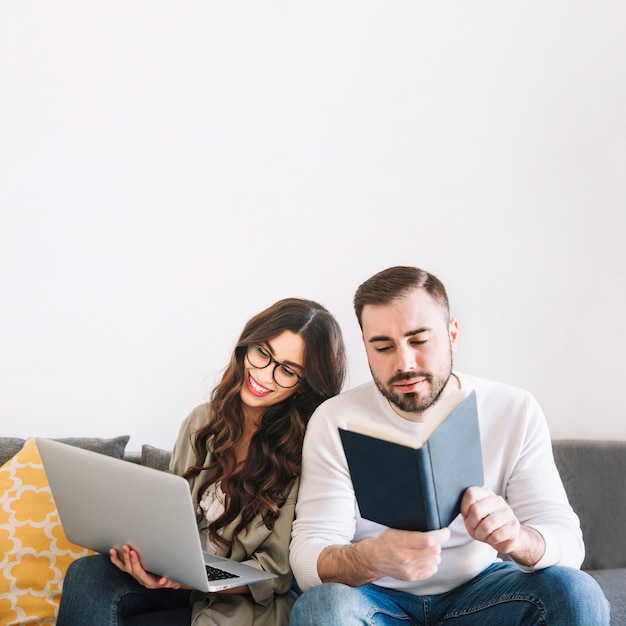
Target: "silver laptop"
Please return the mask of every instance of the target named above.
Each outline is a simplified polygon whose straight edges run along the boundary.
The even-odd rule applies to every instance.
[[[157,575],[162,575],[201,591],[217,591],[277,577],[258,568],[203,552],[188,482],[179,476],[44,438],[37,438],[36,441],[64,532],[71,542],[106,555],[113,546],[119,550],[125,543],[131,546],[139,553],[143,568]]]

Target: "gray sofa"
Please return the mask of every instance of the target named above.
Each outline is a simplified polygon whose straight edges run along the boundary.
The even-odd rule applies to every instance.
[[[616,626],[626,626],[626,542],[620,532],[626,519],[626,489],[623,482],[626,477],[626,442],[585,440],[554,440],[553,445],[554,455],[572,506],[580,517],[586,549],[586,556],[582,567],[598,581],[611,604],[611,625]],[[71,440],[74,444],[94,449],[160,470],[167,470],[170,452],[148,445],[143,445],[141,451],[128,451],[124,449],[129,437],[122,437],[105,441],[107,449],[102,449],[98,439],[81,439]],[[0,466],[20,449],[25,440],[0,437]]]
[[[626,626],[626,541],[621,534],[622,524],[626,523],[626,442],[585,440],[553,440],[553,449],[556,463],[562,478],[572,506],[580,518],[586,549],[586,556],[582,567],[597,580],[611,604],[611,626]],[[144,444],[141,453],[126,456],[131,460],[162,469],[167,469],[170,453]]]

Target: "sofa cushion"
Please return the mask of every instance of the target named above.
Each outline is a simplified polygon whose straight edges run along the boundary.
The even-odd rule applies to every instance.
[[[169,470],[169,464],[171,455],[170,451],[155,447],[148,444],[143,444],[141,452],[141,464],[150,467],[165,471]]]
[[[626,517],[626,490],[621,488],[626,472],[626,441],[554,440],[553,445],[555,460],[565,487],[570,503],[580,519],[586,551],[583,568],[589,570],[626,567],[626,543],[623,539],[623,521]]]
[[[0,507],[0,544],[2,548],[0,563],[0,615],[2,624],[13,625],[32,623],[54,623],[60,599],[63,578],[70,563],[77,558],[90,554],[88,550],[68,542],[63,531],[50,491],[35,440],[29,438],[20,451],[0,468],[0,491],[3,495]]]
[[[0,466],[3,465],[17,453],[23,446],[25,442],[25,439],[12,437],[0,437]]]
[[[610,604],[612,626],[619,626],[626,623],[626,569],[616,569],[590,570],[587,572],[597,580]]]
[[[116,458],[123,458],[128,441],[131,436],[117,436],[119,437],[107,438],[83,437],[60,438],[56,439],[59,441],[112,456]],[[0,437],[0,467],[10,459],[22,448],[26,440],[22,438],[10,437]]]
[[[110,456],[121,460],[124,456],[126,447],[130,437],[129,435],[124,435],[111,438],[81,437],[61,438],[56,438],[57,441]]]

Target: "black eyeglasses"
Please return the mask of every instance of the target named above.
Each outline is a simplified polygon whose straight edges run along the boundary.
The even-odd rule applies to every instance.
[[[264,369],[273,363],[274,365],[272,376],[277,385],[283,388],[292,388],[305,380],[300,376],[290,367],[277,361],[271,355],[265,348],[257,344],[248,345],[246,356],[248,363],[253,367],[259,369]]]

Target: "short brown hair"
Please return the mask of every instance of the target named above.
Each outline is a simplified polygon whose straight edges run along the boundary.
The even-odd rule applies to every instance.
[[[449,303],[447,293],[444,285],[436,276],[420,268],[407,266],[394,266],[381,271],[374,275],[359,286],[353,300],[354,308],[359,325],[362,329],[362,312],[365,305],[385,305],[401,299],[416,289],[424,289],[444,310],[445,314],[449,317]]]

